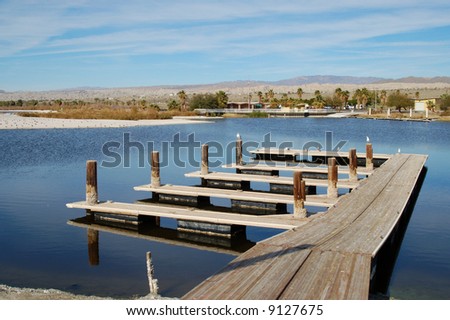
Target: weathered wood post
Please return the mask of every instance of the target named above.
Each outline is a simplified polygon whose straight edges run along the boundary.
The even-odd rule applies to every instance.
[[[238,166],[242,165],[243,161],[242,160],[242,141],[241,137],[238,132],[237,136],[236,145],[236,166]],[[236,169],[236,173],[241,173],[241,171],[240,169]]]
[[[374,168],[373,161],[373,148],[371,143],[367,143],[366,146],[366,168],[371,170]]]
[[[159,187],[161,185],[160,178],[160,169],[159,152],[157,151],[152,151],[151,158],[151,186],[155,187]]]
[[[202,146],[201,161],[201,175],[207,175],[209,172],[209,155],[208,146],[207,144],[203,144]],[[203,186],[207,186],[207,179],[206,179],[202,177],[201,180],[201,185]]]
[[[302,178],[302,172],[298,171],[296,171],[293,176],[294,182],[293,180],[294,185],[293,189],[294,199],[294,216],[300,218],[306,218],[307,214],[307,212],[304,206],[304,204],[306,197],[305,186],[305,182]]]
[[[387,113],[387,117],[390,117],[391,115],[391,108],[388,108]]]
[[[93,160],[88,160],[86,164],[86,203],[90,205],[94,205],[98,203],[98,197],[97,174],[97,161]]]
[[[371,115],[372,113],[372,108],[369,108],[368,111],[368,115]]]
[[[89,264],[93,266],[99,265],[99,232],[96,230],[91,229],[87,229],[88,244],[88,248]]]
[[[336,163],[336,159],[334,157],[328,159],[328,181],[327,196],[330,198],[337,198],[338,196],[338,190],[337,186],[338,176],[338,167]]]
[[[147,252],[146,255],[147,272],[149,284],[149,288],[150,294],[155,296],[158,295],[158,280],[154,278],[154,269],[151,258],[151,252]]]
[[[413,114],[413,110],[414,109],[410,108],[409,113],[409,117],[412,118]]]
[[[239,134],[237,135],[236,146],[236,165],[242,165],[242,140]]]
[[[356,148],[355,150],[354,148],[349,150],[349,179],[351,182],[355,182],[358,181],[357,170],[357,161]]]
[[[208,161],[209,156],[208,153],[209,153],[207,144],[203,144],[202,146],[201,165],[201,174],[203,175],[207,175],[209,172],[209,165]]]
[[[429,110],[427,106],[425,109],[425,118],[428,119],[429,117]]]

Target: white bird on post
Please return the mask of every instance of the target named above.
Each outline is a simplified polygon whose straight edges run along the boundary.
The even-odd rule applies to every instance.
[[[369,143],[370,143],[370,139],[367,135],[366,137],[366,142]]]

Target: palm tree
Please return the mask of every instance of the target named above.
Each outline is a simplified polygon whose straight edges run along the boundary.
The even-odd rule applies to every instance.
[[[177,95],[180,100],[181,109],[182,111],[186,111],[186,105],[187,95],[184,90],[182,90],[178,92]]]
[[[303,99],[302,98],[303,92],[302,88],[298,88],[296,92],[299,100]]]
[[[267,93],[267,95],[269,99],[270,103],[272,101],[275,95],[273,89],[270,89]]]
[[[261,91],[258,91],[257,95],[259,100],[258,101],[259,104],[262,104],[262,100],[263,94]]]
[[[349,91],[345,90],[346,91],[342,91],[340,94],[341,99],[343,102],[342,106],[345,107],[347,106],[349,97],[350,97],[350,95]]]
[[[387,101],[387,94],[386,90],[382,90],[380,93],[380,98],[382,106],[385,106]]]

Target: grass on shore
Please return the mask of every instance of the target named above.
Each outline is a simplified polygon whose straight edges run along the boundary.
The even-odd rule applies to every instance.
[[[175,116],[191,116],[196,114],[191,111],[186,111],[184,112],[176,110],[164,111],[158,111],[157,109],[153,108],[122,107],[118,108],[106,106],[86,106],[84,107],[74,107],[62,108],[54,112],[44,113],[24,112],[19,115],[26,117],[40,117],[66,119],[90,119],[125,120],[172,119]]]

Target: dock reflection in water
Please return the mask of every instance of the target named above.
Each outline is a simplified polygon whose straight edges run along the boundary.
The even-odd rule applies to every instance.
[[[109,221],[100,218],[95,214],[90,214],[85,216],[67,221],[69,225],[87,229],[87,236],[89,260],[90,265],[95,266],[100,264],[100,238],[99,233],[104,232],[151,241],[203,250],[232,255],[236,256],[246,251],[255,245],[255,242],[249,241],[244,231],[230,238],[206,235],[196,233],[181,231],[174,229],[159,226],[149,221],[138,224],[124,223]]]

